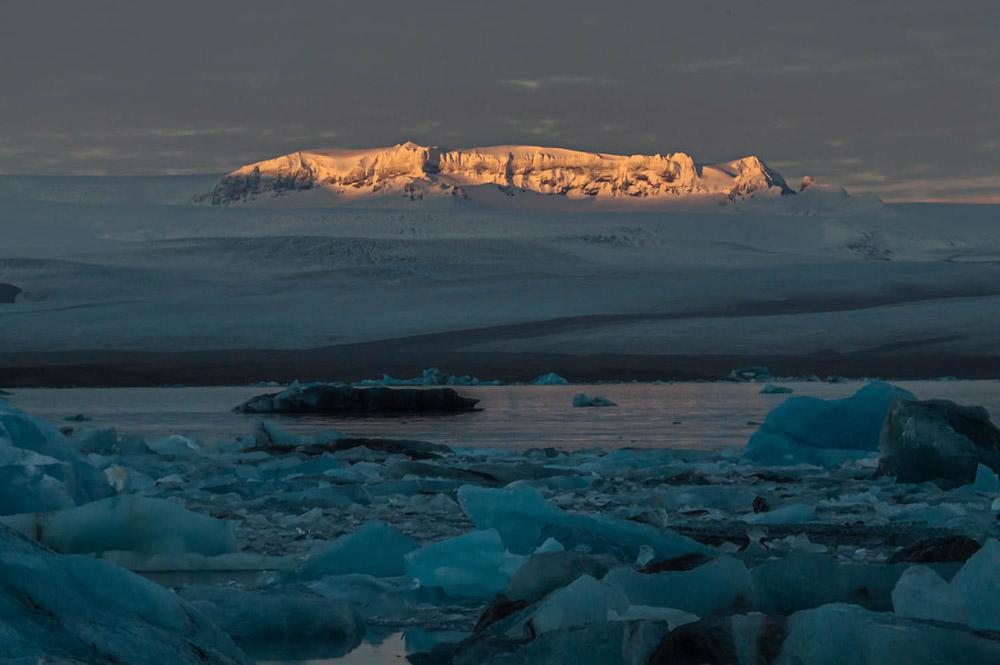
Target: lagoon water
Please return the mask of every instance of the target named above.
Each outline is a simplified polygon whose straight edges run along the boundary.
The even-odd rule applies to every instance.
[[[457,448],[500,448],[519,450],[535,447],[556,447],[570,450],[625,447],[717,449],[742,446],[770,410],[791,396],[802,395],[830,398],[850,396],[862,382],[828,383],[792,381],[781,384],[793,389],[793,394],[761,394],[761,384],[721,383],[617,384],[552,386],[519,385],[457,388],[461,393],[481,399],[481,411],[453,416],[390,418],[339,418],[315,416],[270,416],[286,429],[303,433],[335,429],[349,435],[412,438],[447,444]],[[124,433],[153,438],[179,432],[208,444],[250,432],[257,416],[234,413],[231,407],[254,395],[279,389],[248,386],[221,387],[44,389],[19,389],[7,398],[16,406],[68,427],[113,427]],[[292,652],[285,660],[268,660],[249,654],[260,665],[352,665],[405,662],[407,654],[424,651],[436,641],[457,642],[465,633],[455,635],[453,626],[437,627],[416,625],[404,628],[371,626],[365,640],[346,656],[338,652],[327,659],[310,652],[308,661]],[[1000,381],[925,381],[898,383],[921,399],[940,398],[984,406],[994,415],[1000,415]],[[579,392],[604,396],[619,404],[615,407],[573,408],[573,396]],[[64,420],[79,414],[90,419],[83,422]],[[186,573],[191,580],[209,582]],[[238,579],[230,572],[223,572],[232,580]]]
[[[553,386],[514,385],[455,388],[462,394],[480,399],[481,411],[453,416],[386,418],[340,418],[325,416],[270,416],[286,429],[301,433],[336,430],[352,436],[371,436],[421,439],[458,447],[495,447],[519,450],[535,447],[556,447],[566,449],[641,447],[712,449],[743,445],[769,411],[790,396],[805,395],[827,398],[845,397],[860,388],[861,382],[826,383],[801,381],[782,383],[794,390],[793,394],[760,394],[761,384],[721,383],[612,384]],[[250,432],[257,416],[231,412],[234,406],[254,395],[279,389],[249,386],[212,387],[19,389],[7,398],[19,408],[69,426],[113,427],[124,433],[153,437],[179,433],[207,443]],[[986,407],[995,418],[1000,412],[1000,381],[921,381],[898,383],[921,399],[942,398]],[[572,397],[579,392],[604,396],[618,403],[616,407],[573,408]],[[91,419],[83,423],[60,422],[79,413]]]

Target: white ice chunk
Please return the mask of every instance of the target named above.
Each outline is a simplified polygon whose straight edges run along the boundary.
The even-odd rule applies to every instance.
[[[548,538],[555,538],[567,548],[584,547],[595,553],[613,553],[633,561],[643,545],[648,545],[660,560],[694,552],[709,552],[709,548],[694,540],[668,530],[657,529],[645,524],[603,516],[564,511],[548,502],[537,489],[527,485],[515,484],[502,489],[494,489],[465,485],[458,489],[459,503],[470,520],[480,529],[496,529],[501,535],[505,545],[512,553],[529,554]]]
[[[58,512],[21,514],[0,518],[2,522],[29,538],[33,538],[58,552],[69,553],[90,553],[118,550],[152,554],[196,553],[206,555],[216,555],[236,551],[233,523],[192,512],[170,501],[124,494]]]
[[[82,556],[56,555],[22,539],[0,526],[0,651],[4,663],[175,663],[179,665],[235,665],[249,662],[229,637],[193,607],[170,590],[108,562]]]
[[[499,533],[494,529],[470,532],[456,537],[432,543],[406,555],[406,574],[425,587],[441,587],[448,596],[488,598],[505,588],[511,575],[503,570],[507,559]]]
[[[18,513],[57,510],[112,495],[115,491],[103,473],[89,462],[66,438],[55,426],[42,419],[31,417],[0,400],[0,515],[9,515]]]
[[[405,571],[404,557],[418,548],[418,542],[383,522],[375,520],[367,523],[327,544],[319,545],[312,550],[299,572],[299,576],[305,579],[314,579],[328,575],[363,574],[379,577],[391,577],[403,575]]]
[[[990,538],[981,549],[969,559],[949,583],[925,566],[913,566],[903,574],[892,593],[893,605],[896,613],[900,616],[965,624],[977,630],[1000,631],[1000,541]]]
[[[585,393],[578,393],[573,398],[572,403],[574,407],[610,407],[617,406],[617,404],[611,400],[599,395],[590,396]]]
[[[610,585],[623,590],[631,604],[674,608],[702,616],[727,611],[731,612],[742,607],[749,607],[752,596],[752,582],[750,573],[742,561],[729,557],[720,557],[691,570],[683,571],[670,571],[647,574],[625,567],[616,568],[608,572],[604,579]]]
[[[160,455],[180,457],[204,454],[202,446],[193,440],[178,434],[151,440],[145,444],[153,451]]]
[[[564,378],[553,372],[549,372],[538,376],[531,382],[535,385],[567,385],[569,382]]]
[[[993,493],[994,492],[1000,491],[1000,476],[987,466],[980,463],[977,467],[976,474],[973,486],[976,491]]]
[[[620,616],[628,611],[629,601],[621,590],[587,575],[582,575],[570,584],[555,591],[542,600],[526,619],[509,629],[508,635],[515,638],[526,637],[532,638],[552,631],[608,622],[609,615]]]

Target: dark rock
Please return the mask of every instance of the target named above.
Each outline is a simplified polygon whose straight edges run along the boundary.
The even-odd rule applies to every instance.
[[[407,661],[413,665],[451,665],[454,661],[454,655],[459,645],[456,643],[443,642],[434,645],[430,650],[407,655]]]
[[[904,548],[893,554],[887,563],[904,563],[964,562],[981,549],[982,545],[972,538],[962,535],[953,535],[926,539]]]
[[[18,295],[22,293],[22,289],[12,284],[6,283],[0,283],[0,304],[11,304],[15,303]]]
[[[757,495],[752,503],[752,508],[754,513],[760,513],[769,512],[770,508],[768,502],[763,496]]]
[[[416,440],[356,437],[337,439],[328,441],[286,445],[270,443],[247,449],[251,451],[261,450],[272,454],[301,454],[312,457],[362,447],[389,455],[405,455],[415,460],[436,458],[453,453],[452,449],[445,445]]]
[[[990,422],[989,416],[985,408],[962,406],[947,400],[910,401],[897,399],[890,407],[881,433],[878,475],[895,476],[898,482],[915,483],[933,480],[943,485],[959,485],[974,481],[978,464],[983,464],[1000,473],[1000,430]]]
[[[544,448],[530,448],[524,452],[524,456],[528,458],[536,458],[553,459],[565,454],[565,452],[559,449],[552,447],[546,447]]]
[[[499,482],[498,478],[492,475],[474,470],[417,461],[399,461],[386,465],[386,472],[389,477],[400,478],[410,475],[428,478],[440,478],[454,480],[464,483],[481,484],[485,483],[494,485],[505,484]]]
[[[709,561],[712,557],[706,554],[698,552],[686,554],[660,561],[651,563],[639,570],[640,573],[649,574],[671,571],[684,571],[691,570]]]
[[[704,474],[694,470],[687,470],[664,479],[664,482],[672,485],[707,485],[712,483]]]
[[[473,630],[476,632],[480,631],[502,619],[528,606],[528,601],[524,599],[512,600],[507,599],[503,594],[498,594],[478,619]]]
[[[555,477],[572,477],[582,475],[580,471],[555,468],[529,463],[483,463],[467,466],[467,471],[478,474],[485,478],[492,478],[505,485],[518,480],[537,480]]]
[[[733,617],[709,617],[679,627],[665,636],[647,662],[651,665],[729,665],[743,661],[740,657],[743,653],[745,640],[750,639],[755,646],[756,658],[751,662],[766,665],[776,662],[787,634],[786,621],[784,617],[758,615],[742,617],[739,630],[734,624]]]
[[[310,384],[300,385],[296,383],[280,393],[267,394],[256,396],[236,407],[235,411],[245,413],[319,413],[343,415],[391,415],[441,413],[456,413],[474,411],[478,400],[461,396],[451,388],[432,388],[426,389],[378,387],[360,388],[345,384]]]

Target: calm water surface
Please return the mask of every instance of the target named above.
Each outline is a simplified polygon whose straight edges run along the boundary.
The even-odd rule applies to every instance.
[[[392,418],[336,418],[324,416],[270,416],[288,430],[303,433],[334,429],[350,435],[416,438],[461,447],[496,447],[520,449],[546,445],[568,449],[629,447],[716,448],[743,445],[767,412],[790,396],[760,394],[761,385],[725,383],[678,383],[670,384],[605,384],[601,385],[458,387],[459,393],[480,399],[482,411],[452,416]],[[257,416],[233,413],[230,409],[251,396],[279,389],[241,386],[228,387],[37,389],[16,390],[8,399],[19,408],[55,421],[80,413],[92,419],[84,427],[116,427],[121,432],[152,437],[180,433],[207,443],[250,432]],[[983,405],[993,414],[1000,414],[1000,381],[925,381],[898,383],[922,399],[944,398],[967,404]],[[855,382],[833,384],[790,382],[795,394],[828,398],[848,396],[862,384]],[[607,408],[573,408],[572,397],[579,392],[608,397],[619,405]]]

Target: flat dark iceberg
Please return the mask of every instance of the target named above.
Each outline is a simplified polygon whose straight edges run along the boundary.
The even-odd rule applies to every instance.
[[[479,400],[462,396],[450,388],[431,388],[427,389],[372,387],[360,388],[345,384],[316,383],[303,385],[295,384],[281,392],[256,396],[236,407],[235,411],[245,413],[283,413],[357,415],[388,415],[457,413],[473,411]]]

